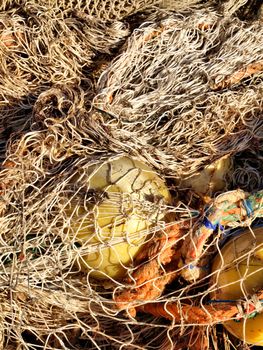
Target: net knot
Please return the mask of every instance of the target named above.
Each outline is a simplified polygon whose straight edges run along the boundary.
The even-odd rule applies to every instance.
[[[257,295],[253,295],[250,299],[245,300],[244,302],[240,302],[237,304],[238,312],[236,321],[239,322],[244,318],[253,318],[257,315],[263,311],[263,300],[258,298],[258,296]]]

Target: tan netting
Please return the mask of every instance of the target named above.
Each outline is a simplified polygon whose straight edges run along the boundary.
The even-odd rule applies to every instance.
[[[54,10],[44,11],[36,5],[32,7],[28,4],[23,10],[16,9],[9,12],[1,13],[0,20],[1,40],[1,67],[2,73],[1,86],[2,104],[9,102],[8,98],[20,98],[30,94],[35,94],[53,84],[79,83],[84,77],[83,68],[89,66],[96,52],[109,53],[111,49],[117,46],[129,33],[128,28],[120,22],[114,22],[108,25],[101,21],[88,16],[83,13],[58,13]]]
[[[262,194],[248,197],[242,191],[230,192],[212,202],[206,212],[207,221],[196,211],[177,201],[168,205],[159,197],[141,195],[150,184],[146,182],[139,188],[133,186],[140,173],[132,171],[137,165],[129,159],[128,172],[114,171],[113,162],[122,158],[99,152],[92,143],[79,137],[73,117],[69,111],[68,118],[61,120],[59,125],[68,144],[76,147],[71,154],[60,153],[55,138],[57,120],[46,118],[50,129],[28,133],[22,138],[5,163],[5,169],[1,174],[2,191],[1,214],[1,263],[2,267],[1,282],[1,303],[5,344],[23,344],[26,348],[31,341],[46,349],[70,347],[82,348],[83,344],[90,348],[112,347],[117,349],[124,345],[135,349],[172,347],[203,343],[209,345],[212,325],[234,317],[238,318],[260,311],[253,300],[262,296],[246,294],[244,304],[237,306],[234,299],[228,304],[211,304],[212,294],[218,281],[211,282],[209,267],[221,241],[228,233],[216,228],[218,220],[225,227],[251,224],[255,218],[262,216]],[[146,244],[136,255],[130,251],[132,261],[130,275],[114,278],[102,279],[94,273],[93,257],[88,259],[91,268],[81,272],[81,257],[96,255],[98,270],[103,262],[98,256],[105,256],[105,248],[120,252],[118,244],[128,242],[129,249]],[[148,228],[132,235],[123,227],[124,234],[119,236],[118,226],[135,214],[139,219],[148,223]],[[106,240],[98,224],[101,217],[105,221],[109,218],[114,227]],[[106,166],[106,175],[102,181],[107,183],[107,187],[102,187],[99,174],[95,182],[91,179]],[[244,245],[249,249],[242,254],[242,261],[261,247],[261,242],[252,250],[250,245]],[[75,134],[72,139],[68,139],[66,131],[75,126]],[[118,308],[127,310],[129,317],[118,312]],[[127,194],[118,191],[123,186],[127,186]],[[171,326],[162,317],[174,320]],[[187,337],[187,343],[180,338],[180,333]],[[96,231],[102,242],[93,237]],[[146,314],[157,315],[157,320]],[[191,282],[185,283],[180,275]],[[98,209],[104,208],[106,215]],[[203,332],[200,323],[206,327]],[[118,259],[123,262],[123,254]],[[134,180],[129,183],[130,175]],[[208,240],[214,229],[214,235]],[[253,229],[250,235],[253,241]],[[137,310],[136,320],[134,306]],[[165,286],[171,284],[166,291]],[[64,143],[60,140],[62,149]],[[149,304],[152,299],[155,303]]]
[[[261,121],[262,105],[262,37],[262,27],[261,23],[246,24],[236,19],[226,20],[211,10],[186,12],[170,16],[158,22],[157,18],[152,18],[154,22],[145,24],[134,32],[123,52],[100,77],[94,105],[109,114],[104,114],[104,123],[110,129],[112,137],[116,140],[116,146],[144,157],[156,167],[165,173],[180,177],[194,172],[205,162],[228,153],[241,151],[254,141],[254,137],[262,137]]]
[[[256,21],[247,23],[233,17],[227,18],[208,6],[176,12],[154,9],[139,28],[135,29],[120,49],[129,32],[128,25],[115,20],[109,23],[90,17],[80,7],[70,17],[49,1],[50,13],[40,0],[37,5],[31,0],[25,2],[29,17],[18,7],[10,10],[12,3],[4,2],[9,8],[8,17],[2,11],[2,43],[0,57],[2,64],[2,131],[0,185],[0,296],[1,306],[0,349],[142,349],[206,349],[239,349],[243,346],[262,345],[263,255],[262,225],[263,209],[262,176],[262,60],[262,24]],[[121,50],[110,64],[116,48]],[[102,53],[101,62],[93,61]],[[101,1],[101,15],[106,8]],[[196,186],[203,182],[204,189]]]
[[[47,0],[49,1],[41,0],[28,1],[20,0],[3,0],[0,6],[0,10],[6,10],[13,7],[18,6],[30,4],[34,7],[37,4],[41,6],[42,8],[51,9],[58,11],[64,10],[73,11],[77,10],[83,11],[87,14],[106,21],[116,20],[120,20],[137,12],[142,11],[160,2],[160,0],[102,0],[98,1],[94,0],[68,0],[70,1],[62,0]]]
[[[180,1],[176,0],[161,0],[160,3],[160,7],[163,8],[171,10],[182,10],[187,9],[191,6],[193,6],[201,2],[200,0],[184,0]]]
[[[6,10],[13,7],[31,3],[31,6],[40,5],[42,9],[44,8],[58,11],[82,11],[89,15],[94,16],[95,18],[107,21],[118,20],[122,20],[137,13],[142,13],[147,10],[155,8],[182,10],[201,2],[201,0],[99,0],[101,1],[93,0],[60,0],[47,0],[49,1],[41,0],[30,0],[25,2],[24,0],[17,0],[11,1],[7,0],[3,0],[0,6],[0,10]]]
[[[90,0],[86,1],[80,0],[63,1],[65,2],[59,2],[59,6],[75,8],[81,9],[87,12],[91,15],[97,18],[100,18],[104,20],[121,20],[126,17],[133,15],[137,12],[141,12],[150,7],[159,3],[160,3],[160,0],[107,0],[100,0],[102,1]]]
[[[100,67],[100,63],[92,67],[93,59],[99,55],[104,55],[105,62],[109,61],[113,50],[120,45],[129,34],[128,25],[118,21],[108,23],[90,16],[81,11],[63,11],[56,8],[41,5],[33,1],[26,1],[22,7],[13,7],[6,11],[0,13],[0,59],[1,73],[0,86],[1,138],[4,144],[10,133],[28,128],[28,121],[32,113],[32,106],[39,94],[55,84],[63,86],[69,84],[82,85],[92,93],[92,78],[90,72]]]

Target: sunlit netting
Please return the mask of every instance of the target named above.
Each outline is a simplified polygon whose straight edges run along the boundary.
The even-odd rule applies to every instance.
[[[40,95],[35,105],[31,125],[31,131],[20,137],[14,137],[9,144],[6,163],[1,173],[2,198],[1,205],[1,259],[3,272],[1,276],[1,293],[3,341],[5,345],[23,344],[26,349],[31,342],[42,348],[106,348],[110,346],[117,349],[124,345],[137,349],[153,348],[160,349],[188,346],[206,349],[216,338],[216,324],[231,318],[238,318],[260,311],[257,299],[261,296],[247,294],[245,300],[220,302],[212,302],[217,282],[212,282],[210,268],[220,244],[231,234],[228,227],[251,226],[255,219],[262,217],[262,192],[249,196],[241,191],[229,192],[211,202],[205,211],[200,207],[190,208],[175,198],[172,202],[163,184],[156,187],[157,179],[144,180],[138,188],[139,171],[137,163],[106,152],[107,142],[103,136],[103,129],[95,128],[94,123],[100,123],[85,108],[85,92],[69,86],[62,89],[52,89]],[[129,264],[125,266],[124,256],[129,256]],[[245,255],[252,254],[251,246],[245,245],[250,249]],[[119,160],[120,164],[114,168],[114,162]],[[109,231],[104,226],[113,225]],[[125,274],[128,265],[132,268]],[[125,247],[120,250],[121,241]],[[110,261],[109,254],[115,257]]]
[[[154,5],[158,5],[160,2],[160,0],[106,0],[97,1],[91,0],[86,1],[80,0],[72,0],[68,1],[64,0],[65,1],[58,2],[58,6],[62,6],[66,8],[77,8],[82,9],[92,16],[106,20],[121,20],[124,18],[134,14],[139,11],[141,12],[150,7]]]
[[[27,1],[23,6],[0,12],[0,63],[1,69],[0,92],[0,136],[3,147],[10,133],[25,129],[32,114],[32,107],[38,95],[53,85],[63,86],[67,84],[84,85],[86,90],[92,91],[92,84],[91,77],[87,72],[96,54],[102,54],[109,55],[125,38],[129,33],[128,26],[118,21],[108,23],[87,15],[82,11],[59,11],[54,8],[43,7],[32,1]]]
[[[171,197],[164,183],[156,174],[125,155],[112,156],[100,150],[83,125],[79,130],[73,109],[69,108],[67,115],[56,118],[48,117],[51,109],[47,108],[44,114],[35,115],[32,123],[43,123],[42,131],[31,131],[10,145],[10,151],[1,174],[1,284],[0,293],[2,312],[2,325],[3,347],[21,345],[30,350],[30,342],[39,349],[86,348],[119,348],[126,346],[135,349],[178,349],[183,346],[189,346],[193,349],[208,349],[212,342],[216,341],[216,324],[235,318],[245,332],[246,323],[261,317],[262,281],[262,261],[257,264],[257,281],[252,292],[244,289],[239,297],[226,298],[217,295],[221,271],[225,268],[222,257],[222,266],[211,273],[211,266],[219,248],[226,239],[240,237],[228,228],[251,225],[263,215],[262,191],[249,195],[240,190],[226,193],[213,200],[204,210],[191,208]],[[251,256],[255,253],[262,254],[262,235],[255,240],[256,228],[251,228],[250,243],[244,242],[244,251],[232,259],[242,262],[244,276],[255,273],[249,269]],[[81,111],[83,98],[80,91],[71,97]],[[57,109],[63,110],[63,98],[59,97]],[[244,278],[238,275],[236,285],[244,285]],[[61,147],[55,137],[59,134],[61,128]],[[52,90],[49,96],[59,96],[58,91]],[[80,135],[85,131],[87,136],[84,142]],[[64,93],[70,99],[70,89]],[[65,149],[71,149],[71,153],[65,153]],[[47,95],[42,97],[48,104]]]
[[[200,0],[102,0],[98,1],[90,0],[60,0],[25,0],[3,0],[0,6],[0,10],[8,10],[13,7],[23,6],[24,4],[39,5],[43,8],[50,9],[54,9],[57,11],[66,10],[83,11],[87,14],[106,21],[118,20],[122,20],[139,12],[141,13],[149,9],[157,8],[174,9],[185,9],[200,2]]]
[[[165,173],[180,177],[194,172],[204,163],[228,153],[235,153],[262,139],[261,116],[263,107],[262,102],[262,68],[263,56],[262,51],[263,39],[262,24],[255,22],[248,24],[233,18],[229,20],[223,18],[211,10],[197,10],[193,12],[186,12],[170,15],[159,23],[156,17],[151,18],[153,22],[144,24],[131,35],[123,52],[100,77],[94,106],[109,113],[104,114],[104,123],[109,129],[117,147],[136,154],[142,154],[151,163]]]
[[[180,1],[176,0],[161,0],[160,3],[160,7],[163,8],[175,10],[182,10],[187,9],[191,6],[193,6],[201,2],[200,0],[184,0]],[[208,0],[205,2],[209,2]]]
[[[2,75],[1,84],[1,91],[2,99],[1,104],[10,102],[8,98],[18,98],[41,91],[53,84],[79,83],[84,78],[83,69],[89,66],[96,52],[109,53],[111,49],[117,46],[129,33],[128,29],[122,22],[114,22],[109,24],[89,16],[82,12],[57,12],[53,9],[41,11],[41,7],[36,5],[31,7],[29,1],[22,8],[0,13],[0,21],[1,33],[0,42]]]
[[[119,349],[204,350],[239,349],[244,346],[263,345],[263,196],[262,187],[263,37],[262,22],[245,23],[235,18],[226,18],[209,8],[173,13],[153,7],[158,1],[135,0],[119,2],[97,1],[79,1],[34,0],[12,2],[3,0],[0,17],[1,111],[0,229],[0,306],[0,349],[10,350],[63,349]],[[139,10],[139,3],[142,9],[152,7],[144,23],[123,43],[129,34],[128,23],[119,21]],[[94,99],[94,84],[98,74],[115,54],[117,48],[121,50],[119,55],[99,78]],[[237,11],[245,1],[229,1],[228,16]],[[220,161],[206,177],[203,172],[215,159]],[[206,190],[191,186],[193,173]],[[217,179],[219,164],[224,165]]]
[[[76,10],[85,11],[89,15],[102,19],[106,21],[116,20],[120,20],[137,12],[145,10],[145,9],[157,4],[160,3],[160,0],[123,0],[125,1],[117,0],[102,0],[98,1],[90,0],[85,1],[83,0],[70,0],[68,1],[64,0],[58,1],[60,0],[25,0],[17,0],[11,1],[7,0],[3,0],[2,4],[0,5],[0,9],[3,10],[9,9],[11,7],[20,6],[25,4],[39,4],[43,8],[59,10]]]
[[[147,176],[143,183],[136,183],[141,170],[130,160],[120,162],[126,172],[113,167],[108,154],[96,155],[91,146],[76,144],[70,156],[54,153],[57,148],[51,130],[47,131],[43,127],[43,131],[31,132],[22,137],[16,149],[14,145],[10,155],[1,174],[2,193],[1,210],[1,264],[3,268],[1,276],[1,284],[2,330],[5,336],[4,344],[24,344],[25,348],[29,348],[29,342],[35,341],[40,348],[52,349],[85,345],[89,348],[110,345],[118,349],[121,344],[141,342],[140,333],[145,332],[137,321],[126,322],[123,315],[118,315],[112,296],[113,289],[122,285],[121,279],[108,278],[104,283],[100,279],[107,276],[107,269],[110,269],[109,275],[114,276],[114,267],[120,258],[122,274],[127,269],[124,265],[123,254],[127,256],[131,263],[136,250],[161,228],[165,227],[165,216],[180,213],[189,216],[187,208],[183,205],[171,206],[170,197],[161,180],[147,179],[153,172],[146,169]],[[93,279],[96,265],[104,264],[99,258],[104,255],[102,248],[116,252],[117,262],[112,263],[113,267],[104,266],[99,280]],[[83,259],[88,253],[90,267],[83,268]],[[119,244],[123,241],[127,248],[120,251]],[[151,186],[156,186],[156,197],[151,192]],[[107,176],[103,176],[102,172],[103,163]],[[100,184],[100,176],[108,183]],[[67,141],[71,146],[77,139]],[[64,124],[70,125],[70,121],[65,120]],[[106,228],[112,226],[108,234]],[[94,254],[97,261],[94,266]],[[66,140],[67,134],[62,132]]]

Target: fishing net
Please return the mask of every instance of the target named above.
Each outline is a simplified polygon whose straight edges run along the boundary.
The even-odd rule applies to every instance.
[[[255,312],[253,300],[240,301],[241,309],[234,300],[214,305],[210,295],[216,287],[210,286],[211,275],[208,268],[221,243],[234,234],[227,229],[246,225],[251,226],[255,219],[262,216],[262,191],[249,196],[241,190],[227,193],[211,202],[204,212],[187,206],[184,201],[165,202],[162,197],[152,198],[145,183],[138,194],[135,185],[139,172],[131,173],[136,167],[136,163],[127,157],[129,164],[126,170],[122,160],[117,172],[113,162],[123,159],[123,155],[110,155],[92,141],[92,131],[82,123],[78,128],[75,109],[69,109],[66,118],[46,118],[41,130],[28,132],[16,143],[12,142],[12,150],[3,165],[1,176],[2,191],[1,196],[1,294],[3,345],[31,347],[50,349],[77,348],[118,348],[125,346],[133,348],[174,348],[193,343],[193,347],[212,343],[209,337],[215,324],[234,317],[239,318],[259,311],[258,306]],[[127,272],[116,279],[109,270],[106,280],[93,273],[99,270],[105,256],[105,249],[115,249],[120,262],[123,258],[118,248],[120,243],[128,244],[131,256],[129,264],[121,267]],[[125,232],[125,224],[135,212],[137,221],[147,222],[139,232],[120,235],[119,225],[123,225],[121,232]],[[96,265],[89,259],[90,268],[82,270],[81,257],[95,255]],[[113,227],[110,236],[100,234],[102,225],[107,225],[108,219]],[[106,166],[105,187],[100,183],[101,169]],[[63,139],[56,139],[60,128],[63,128]],[[182,337],[188,334],[191,340],[186,344]],[[117,189],[127,185],[126,194]],[[83,107],[80,101],[75,99],[75,106]],[[136,252],[143,242],[144,246],[134,255],[133,248]],[[85,130],[86,140],[79,133]],[[51,91],[50,95],[55,95],[58,91]],[[249,248],[247,255],[254,251]],[[171,324],[164,318],[173,320]],[[70,97],[68,88],[67,102]],[[67,130],[76,131],[67,134]],[[103,274],[107,274],[104,265]],[[260,299],[262,294],[255,294]],[[62,97],[59,104],[63,105]],[[100,219],[107,222],[99,223]],[[253,296],[245,295],[247,299]]]
[[[10,0],[4,0],[0,6],[0,10],[6,10],[15,7],[24,6],[29,4],[34,7],[34,6],[38,5],[44,8],[58,11],[65,10],[71,11],[80,10],[83,12],[96,18],[106,20],[104,21],[120,20],[133,14],[140,11],[140,12],[156,4],[160,3],[160,0],[152,0],[148,1],[144,0],[132,0],[128,1],[112,0],[114,1],[104,0],[99,1],[89,0],[85,1],[81,0],[71,0],[67,1],[63,0],[62,1],[54,0],[45,1],[45,0],[28,1],[22,0],[8,1]]]
[[[81,85],[91,92],[93,83],[89,72],[100,68],[99,60],[96,67],[91,67],[94,58],[104,54],[104,61],[109,61],[112,51],[122,43],[129,33],[128,25],[116,20],[109,23],[88,15],[84,11],[60,9],[47,4],[44,6],[43,2],[28,1],[23,2],[23,6],[12,6],[8,10],[0,12],[0,54],[1,76],[0,84],[1,94],[0,98],[1,122],[1,139],[4,145],[10,134],[28,128],[28,121],[32,114],[32,107],[40,93],[55,85]]]
[[[24,10],[26,14],[18,10],[1,13],[1,54],[2,82],[1,86],[2,100],[7,102],[9,97],[17,98],[40,92],[53,84],[79,83],[84,77],[83,69],[89,66],[96,52],[109,53],[111,49],[117,46],[128,34],[128,29],[120,22],[115,22],[108,25],[99,20],[82,13],[56,13],[56,11],[41,11],[36,5],[32,8],[28,3]]]
[[[235,14],[241,18],[247,20],[247,19],[251,19],[256,16],[260,17],[260,7],[261,5],[260,0],[231,0],[227,1],[223,1],[222,8],[223,12],[225,16],[231,16]]]
[[[0,10],[7,10],[16,6],[18,7],[30,3],[32,7],[37,4],[44,8],[59,11],[76,11],[74,10],[81,11],[96,18],[106,21],[121,20],[136,14],[145,12],[150,9],[157,8],[173,9],[179,10],[187,8],[201,2],[201,0],[128,0],[103,0],[99,1],[89,0],[85,1],[81,0],[70,0],[68,1],[64,0],[60,1],[56,0],[51,0],[47,1],[43,0],[28,1],[22,0],[16,0],[12,1],[8,0],[3,0],[0,6]]]
[[[127,151],[140,154],[161,171],[180,178],[194,172],[207,161],[229,153],[243,150],[253,143],[253,137],[261,137],[262,87],[262,27],[261,23],[246,24],[236,19],[229,20],[221,17],[216,12],[205,10],[170,15],[159,23],[154,22],[145,24],[133,33],[123,52],[100,77],[97,96],[94,101],[95,106],[107,112],[104,123],[110,128],[112,137],[116,140],[116,147],[121,147]]]
[[[71,12],[50,1],[49,7],[42,2],[25,1],[23,9],[5,1],[8,16],[1,12],[3,26],[1,59],[3,64],[2,83],[2,158],[0,176],[0,229],[0,294],[1,306],[0,349],[241,349],[245,343],[262,344],[262,220],[263,210],[262,173],[262,25],[259,21],[245,22],[235,17],[228,18],[208,5],[175,12],[154,8],[145,15],[147,19],[129,35],[128,23],[120,20],[129,15],[115,2],[111,3],[121,12],[111,15],[102,1],[98,18],[87,13],[96,2],[85,2],[90,5],[83,10],[79,1],[75,3],[75,11]],[[220,164],[224,164],[219,187],[214,184]],[[204,181],[204,170],[208,173],[203,190],[197,190],[196,183]],[[108,12],[109,22],[102,21],[103,11]],[[207,170],[216,159],[217,165]],[[194,185],[192,175],[198,176]]]

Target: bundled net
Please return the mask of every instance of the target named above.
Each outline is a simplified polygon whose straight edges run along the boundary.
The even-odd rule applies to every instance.
[[[6,11],[0,12],[0,54],[1,76],[0,84],[1,94],[0,98],[1,122],[1,139],[4,145],[10,133],[20,131],[29,127],[28,121],[32,114],[32,107],[40,93],[55,85],[81,85],[92,94],[93,84],[90,74],[91,69],[99,69],[100,63],[95,67],[91,68],[94,59],[101,55],[105,56],[104,61],[108,61],[113,51],[120,45],[129,33],[128,25],[120,21],[106,22],[83,11],[71,8],[65,9],[54,6],[47,2],[26,1],[21,4],[6,4]]]
[[[71,12],[65,3],[26,1],[22,9],[5,2],[9,17],[3,17],[2,52],[1,59],[11,76],[3,74],[3,134],[3,158],[0,176],[1,191],[0,284],[1,318],[0,349],[140,349],[240,349],[244,343],[262,345],[262,302],[263,298],[262,229],[263,204],[262,183],[262,24],[258,21],[247,23],[233,17],[228,17],[207,6],[175,12],[153,8],[149,10],[146,21],[123,43],[129,32],[127,22],[118,22],[140,9],[131,1],[132,11],[123,13],[117,2],[111,2],[120,12],[110,14],[105,2],[101,1],[99,14],[91,12],[96,2],[69,3],[76,11]],[[106,55],[106,66],[95,67],[100,54]],[[109,14],[108,22],[100,20],[104,12]],[[117,57],[109,63],[119,49]]]
[[[116,140],[114,147],[119,147],[135,154],[140,154],[161,171],[181,178],[195,172],[208,160],[215,159],[226,154],[244,150],[253,143],[254,138],[262,137],[261,125],[262,99],[262,24],[256,23],[248,25],[236,19],[227,19],[210,10],[198,10],[169,16],[158,22],[155,17],[152,23],[147,23],[133,33],[122,53],[100,77],[94,104],[98,108],[108,112],[104,119],[111,132],[112,137]]]

